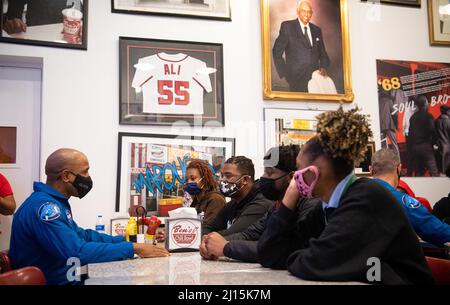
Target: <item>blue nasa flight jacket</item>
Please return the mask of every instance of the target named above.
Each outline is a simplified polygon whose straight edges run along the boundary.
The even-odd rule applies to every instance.
[[[134,257],[133,244],[125,241],[123,237],[114,237],[91,230],[85,230],[79,227],[72,218],[71,209],[67,198],[53,188],[41,182],[34,182],[34,192],[21,206],[14,215],[10,246],[10,257],[14,268],[20,268],[28,266],[36,266],[44,272],[48,284],[78,284],[70,281],[67,275],[69,269],[73,270],[74,264],[67,261],[70,258],[78,258],[82,266],[87,264],[121,260]]]
[[[373,179],[377,182],[381,184],[393,194],[402,207],[409,219],[411,224],[419,237],[423,240],[442,248],[445,243],[450,241],[450,226],[437,218],[426,209],[419,201],[412,197],[393,188],[391,185],[384,181],[379,179]]]

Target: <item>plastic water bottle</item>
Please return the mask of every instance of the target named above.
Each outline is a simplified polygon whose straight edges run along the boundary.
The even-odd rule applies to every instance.
[[[103,233],[104,235],[105,231],[105,226],[103,220],[102,215],[98,215],[97,220],[97,224],[96,222],[95,230],[99,233]]]

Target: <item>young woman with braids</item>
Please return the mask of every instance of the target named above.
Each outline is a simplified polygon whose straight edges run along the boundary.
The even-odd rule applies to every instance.
[[[427,284],[433,281],[416,236],[405,215],[393,196],[376,182],[368,178],[357,179],[353,171],[355,165],[362,160],[369,139],[372,135],[367,117],[358,113],[358,108],[345,112],[341,106],[340,110],[327,112],[318,116],[317,135],[303,146],[297,158],[297,166],[299,170],[294,175],[282,201],[280,208],[270,216],[265,230],[258,243],[258,254],[261,264],[266,267],[277,268],[286,268],[294,275],[307,280],[334,281],[359,281],[389,284]],[[313,213],[306,223],[312,228],[311,237],[306,248],[302,248],[293,231],[296,224],[295,206],[300,198],[315,196],[321,199],[323,205],[318,207],[320,213]]]
[[[206,161],[197,159],[192,159],[187,167],[186,174],[186,178],[185,191],[192,197],[193,201],[190,206],[196,208],[198,214],[203,213],[203,224],[210,224],[214,219],[218,213],[225,205],[225,199],[218,191],[218,186],[214,178],[213,172]]]

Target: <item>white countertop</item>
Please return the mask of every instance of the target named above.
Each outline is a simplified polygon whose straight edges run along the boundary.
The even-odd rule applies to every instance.
[[[322,282],[306,281],[293,276],[286,270],[275,270],[264,268],[259,264],[244,263],[225,258],[215,261],[203,260],[198,252],[189,252],[187,253],[173,253],[170,257],[128,260],[115,262],[94,264],[88,264],[88,278],[84,284],[89,285],[353,285],[363,284],[356,282]]]

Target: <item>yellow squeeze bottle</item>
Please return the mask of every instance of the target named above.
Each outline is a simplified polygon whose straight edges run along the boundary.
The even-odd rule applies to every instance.
[[[126,241],[136,242],[137,238],[137,223],[134,217],[130,217],[126,227]]]

